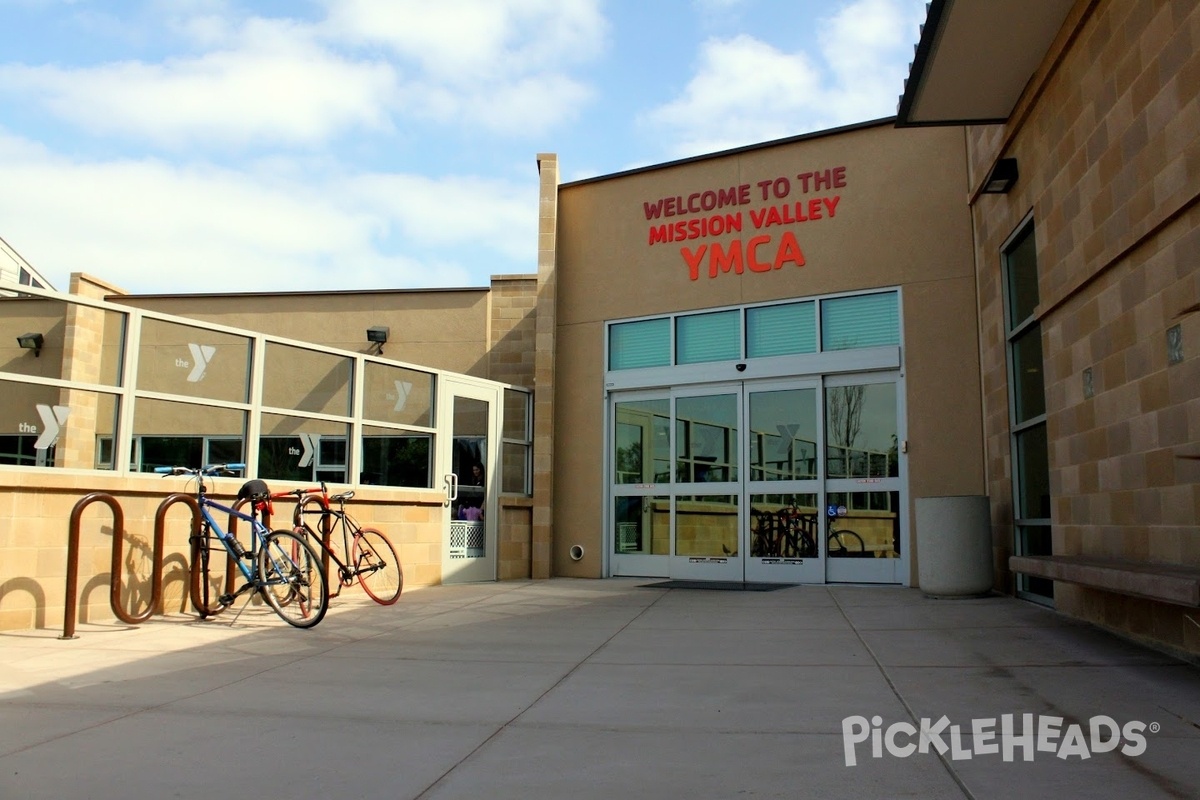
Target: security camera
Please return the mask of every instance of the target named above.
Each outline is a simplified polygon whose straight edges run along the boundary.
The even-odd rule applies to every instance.
[[[736,370],[740,372],[742,372],[746,370],[747,366],[745,363],[738,363],[736,366]]]

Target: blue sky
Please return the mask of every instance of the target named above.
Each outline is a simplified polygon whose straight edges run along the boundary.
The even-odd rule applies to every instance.
[[[563,182],[892,115],[924,20],[923,0],[152,0],[0,0],[0,236],[61,291],[74,271],[91,273],[135,293],[484,286],[491,275],[536,271],[537,152],[557,153]]]

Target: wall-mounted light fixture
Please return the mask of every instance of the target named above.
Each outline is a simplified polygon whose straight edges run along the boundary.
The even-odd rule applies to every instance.
[[[377,346],[376,354],[382,354],[384,344],[388,341],[390,329],[385,326],[375,326],[367,329],[366,334],[368,342],[376,344]]]
[[[44,343],[44,339],[43,334],[35,332],[21,334],[17,337],[17,341],[20,348],[34,350],[36,358],[40,355],[40,350]]]
[[[1001,158],[996,163],[987,177],[981,193],[1004,194],[1009,192],[1018,179],[1018,166],[1016,158]]]

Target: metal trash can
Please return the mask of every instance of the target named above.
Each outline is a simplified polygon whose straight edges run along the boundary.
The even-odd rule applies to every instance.
[[[928,596],[946,598],[984,596],[992,591],[994,579],[994,571],[989,498],[985,495],[965,495],[919,498],[915,499],[915,514],[919,588]]]

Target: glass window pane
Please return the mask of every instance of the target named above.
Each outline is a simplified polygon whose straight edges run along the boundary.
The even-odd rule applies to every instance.
[[[609,369],[616,370],[670,365],[670,320],[665,318],[615,324],[609,327]]]
[[[898,477],[898,446],[896,388],[895,383],[890,383],[831,387],[826,388],[825,404],[827,454],[827,478],[865,478]]]
[[[1052,555],[1052,531],[1050,525],[1019,525],[1017,529],[1017,554],[1022,555],[1040,556]],[[1019,593],[1028,593],[1051,599],[1054,597],[1054,582],[1050,579],[1022,574],[1017,576]]]
[[[670,482],[670,454],[669,399],[658,399],[616,403],[616,410],[614,467],[615,471],[614,481],[619,484],[641,484]]]
[[[345,423],[316,420],[310,418],[264,413],[262,416],[258,474],[260,478],[302,481],[323,480],[336,483],[347,482],[345,443],[348,439],[349,426]],[[322,459],[327,453],[329,457],[328,462]]]
[[[1018,498],[1018,517],[1024,519],[1047,519],[1051,518],[1050,499],[1050,485],[1048,460],[1047,428],[1044,423],[1032,427],[1016,434],[1017,450]]]
[[[240,410],[221,407],[140,398],[136,401],[134,419],[134,433],[139,441],[133,471],[151,472],[157,466],[181,466],[193,468],[205,465],[205,441],[211,438],[242,441],[244,436],[246,413]]]
[[[455,396],[453,412],[452,470],[458,477],[458,499],[452,510],[452,518],[458,520],[479,521],[486,506],[488,479],[485,470],[488,459],[488,429],[490,409],[488,402],[473,398]]]
[[[427,427],[433,427],[434,376],[429,373],[371,362],[365,364],[364,382],[363,413],[364,419]]]
[[[747,346],[747,356],[752,358],[816,352],[815,302],[806,302],[751,308],[746,310]]]
[[[667,497],[614,497],[615,536],[614,541],[614,553],[621,554],[666,555],[670,553],[670,503]]]
[[[901,553],[899,505],[899,492],[877,491],[873,492],[840,492],[827,494],[826,518],[828,523],[826,534],[827,556],[835,558],[844,557],[899,558]]]
[[[117,397],[105,394],[0,380],[0,464],[81,469],[112,469],[111,444],[116,427]]]
[[[817,439],[818,429],[815,388],[780,391],[752,392],[749,396],[750,420],[750,479],[773,481],[817,478]]]
[[[516,494],[529,494],[531,490],[530,481],[530,456],[531,450],[530,445],[508,442],[502,444],[502,492]]]
[[[738,555],[738,497],[734,495],[721,495],[697,496],[681,496],[676,499],[676,540],[675,555],[697,557],[726,557]]]
[[[126,314],[55,299],[0,295],[0,371],[111,386],[120,386]],[[24,341],[29,347],[23,346],[18,340]]]
[[[740,312],[736,310],[683,316],[676,318],[676,364],[687,364],[739,359],[741,355]]]
[[[66,377],[63,373],[64,344],[67,326],[68,304],[63,301],[36,297],[0,295],[0,371],[58,379]],[[18,338],[28,335],[40,335],[40,348],[30,349],[19,345]],[[37,336],[31,336],[25,341],[32,346],[37,346]]]
[[[136,387],[142,390],[247,403],[251,340],[243,336],[154,319],[144,319],[142,326]]]
[[[1016,422],[1021,423],[1045,413],[1044,377],[1040,323],[1035,323],[1025,330],[1011,344]]]
[[[738,448],[737,395],[716,395],[678,398],[676,402],[676,480],[683,483],[737,481]]]
[[[503,396],[504,405],[502,425],[502,438],[524,441],[531,441],[529,406],[531,402],[531,393],[506,389]]]
[[[1013,329],[1032,316],[1039,301],[1038,272],[1034,226],[1030,223],[1013,241],[1004,255],[1008,301],[1009,330]]]
[[[780,559],[799,559],[818,556],[818,540],[820,528],[816,493],[755,495],[750,496],[750,555],[757,558]]]
[[[272,407],[345,416],[351,411],[351,381],[353,360],[348,357],[271,342],[267,343],[263,396],[263,404]]]
[[[425,433],[410,433],[392,429],[364,426],[363,433],[363,471],[359,482],[370,485],[393,486],[417,488],[432,488],[432,473],[433,435]]]
[[[872,294],[828,299],[821,301],[822,349],[827,351],[899,344],[899,319],[898,298],[895,292]]]

